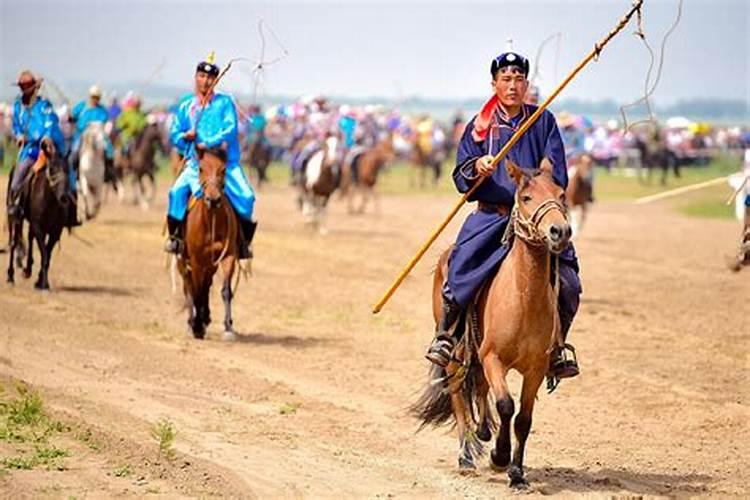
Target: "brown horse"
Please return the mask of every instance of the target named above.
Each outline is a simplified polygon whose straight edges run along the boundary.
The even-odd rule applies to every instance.
[[[337,151],[338,143],[338,137],[330,136],[323,143],[321,148],[309,156],[302,166],[302,173],[298,181],[302,211],[308,222],[312,223],[322,235],[327,233],[326,220],[326,209],[330,197],[337,187],[335,169],[338,165]]]
[[[394,160],[394,154],[391,135],[389,135],[371,149],[365,150],[358,154],[354,153],[352,158],[342,166],[341,193],[347,197],[348,213],[363,214],[370,197],[374,200],[377,214],[380,212],[380,200],[375,188],[378,175],[385,165]],[[355,211],[354,207],[354,198],[358,193],[361,198],[360,205]]]
[[[149,204],[153,201],[156,191],[155,173],[156,169],[155,155],[157,148],[165,153],[161,132],[156,124],[150,124],[134,138],[132,149],[126,154],[122,154],[120,147],[116,148],[115,155],[115,161],[117,174],[118,194],[120,201],[124,200],[125,193],[123,180],[128,174],[131,178],[133,193],[133,204],[139,204],[145,210],[149,208]],[[148,179],[151,186],[147,194],[144,184],[144,179]]]
[[[235,340],[231,308],[233,293],[231,285],[238,253],[238,221],[231,205],[224,193],[224,183],[226,168],[226,153],[222,150],[208,150],[200,154],[199,169],[199,177],[203,192],[203,196],[199,198],[192,198],[186,221],[184,247],[178,259],[177,267],[183,279],[183,289],[189,313],[188,323],[195,338],[202,339],[205,335],[206,327],[210,323],[209,294],[214,275],[220,266],[223,274],[222,294],[225,310],[223,340]]]
[[[591,182],[594,164],[592,158],[588,155],[582,155],[575,164],[571,165],[568,170],[568,174],[569,182],[566,191],[566,201],[571,213],[571,223],[574,239],[582,229],[585,222],[589,203],[592,198],[593,187]]]
[[[65,194],[67,179],[63,158],[59,156],[52,141],[44,139],[42,143],[41,151],[22,193],[23,217],[29,222],[28,239],[28,246],[26,250],[26,265],[23,271],[23,277],[28,278],[32,275],[33,257],[33,241],[37,243],[42,258],[38,278],[33,287],[40,290],[50,290],[48,274],[53,249],[59,240],[67,219],[69,210],[75,210],[73,203]],[[9,218],[9,237],[10,257],[7,278],[8,283],[14,283],[14,258],[18,261],[16,265],[20,267],[24,250],[22,239],[24,218]]]
[[[439,425],[455,418],[460,440],[459,467],[462,471],[475,471],[474,460],[483,448],[479,440],[489,441],[495,424],[489,410],[488,393],[492,389],[500,422],[496,445],[491,454],[491,465],[499,469],[507,468],[511,486],[526,486],[523,463],[526,442],[530,431],[535,397],[549,367],[550,353],[556,342],[561,342],[560,322],[557,310],[556,286],[551,285],[551,259],[568,245],[570,233],[562,189],[553,182],[551,163],[545,159],[537,173],[528,174],[506,159],[506,170],[518,186],[510,223],[514,235],[512,247],[497,273],[479,295],[475,306],[470,306],[466,323],[458,322],[463,334],[456,352],[456,358],[444,369],[434,365],[427,389],[413,408],[424,426],[428,424]],[[523,376],[520,411],[515,419],[514,426],[517,444],[511,461],[510,427],[515,408],[505,378],[512,368]],[[433,312],[437,323],[441,308],[441,289],[446,275],[449,252],[445,252],[439,259],[434,281],[433,298]]]

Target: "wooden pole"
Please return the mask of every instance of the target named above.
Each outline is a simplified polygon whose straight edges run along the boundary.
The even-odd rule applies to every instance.
[[[533,125],[543,112],[559,94],[591,60],[597,58],[604,46],[625,27],[633,15],[641,9],[644,0],[636,0],[627,14],[623,17],[615,28],[597,43],[592,51],[578,64],[555,90],[521,126],[492,160],[491,164],[494,168],[507,154],[525,132]],[[373,315],[378,313],[437,238],[468,199],[481,185],[485,178],[481,177],[475,182],[474,186],[461,197],[444,220],[440,224],[418,251],[378,302],[373,308]]]

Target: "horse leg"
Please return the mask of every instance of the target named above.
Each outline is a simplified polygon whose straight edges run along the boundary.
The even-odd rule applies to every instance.
[[[327,225],[327,199],[323,199],[318,209],[318,226],[319,234],[323,235],[327,235],[329,232]]]
[[[45,236],[41,229],[32,224],[30,230],[33,230],[35,240],[39,248],[41,259],[40,268],[37,280],[34,285],[35,288],[39,290],[45,290],[49,288],[47,283],[46,270],[45,271],[49,258],[45,241]]]
[[[8,219],[9,237],[9,265],[7,271],[7,276],[6,281],[10,284],[14,284],[15,261],[17,248],[20,241],[19,233],[22,229],[22,225],[18,224],[14,219],[10,218]]]
[[[146,175],[148,178],[150,182],[150,186],[151,186],[149,194],[147,198],[147,201],[149,204],[155,200],[157,190],[155,178],[153,172],[149,171]]]
[[[79,201],[78,205],[79,213],[79,220],[89,220],[89,190],[88,183],[87,179],[85,175],[80,175],[79,184],[79,198],[78,196]]]
[[[231,288],[231,284],[235,269],[235,261],[234,257],[226,257],[221,263],[222,270],[224,279],[221,294],[225,309],[224,326],[224,331],[221,338],[226,341],[232,341],[236,340],[236,336],[234,332],[232,315],[231,302],[233,297],[233,293]]]
[[[138,205],[140,201],[141,197],[140,187],[139,182],[139,177],[138,173],[134,172],[131,176],[131,184],[132,192],[131,205]]]
[[[477,403],[479,414],[479,424],[476,432],[477,436],[481,441],[488,442],[492,438],[491,425],[491,417],[489,409],[489,403],[488,399],[489,385],[484,374],[481,373],[477,375]]]
[[[533,409],[537,392],[544,378],[544,366],[542,368],[524,377],[523,382],[521,396],[521,406],[519,412],[514,421],[514,431],[517,444],[513,454],[512,462],[508,470],[511,487],[526,487],[528,484],[524,476],[523,462],[526,442],[531,429]]]
[[[33,234],[30,226],[28,234],[28,251],[26,257],[26,266],[23,270],[23,277],[26,279],[30,278],[32,273],[33,259],[33,245],[34,241],[33,238]]]
[[[144,175],[138,175],[138,194],[139,204],[142,210],[146,212],[149,208],[149,205],[143,180]]]
[[[51,259],[55,246],[59,240],[63,228],[55,230],[47,236],[47,241],[45,247],[46,257],[41,264],[44,272],[43,290],[49,290],[50,288],[48,275],[51,262]]]
[[[467,410],[461,389],[455,390],[449,387],[450,392],[451,402],[459,438],[459,451],[458,462],[459,472],[463,474],[475,472],[476,468],[474,461],[474,455],[471,440],[472,438],[468,432],[467,415]],[[454,362],[446,368],[446,373],[451,375],[455,373],[460,365]]]
[[[510,462],[511,445],[510,436],[510,428],[511,420],[515,410],[514,402],[509,393],[505,378],[507,371],[495,353],[490,353],[483,359],[482,363],[486,378],[495,397],[497,411],[500,418],[500,428],[497,436],[495,448],[491,452],[491,466],[497,470],[504,470]]]
[[[361,202],[360,206],[358,210],[358,214],[363,214],[365,213],[367,202],[368,204],[369,191],[368,187],[365,185],[363,185],[361,190],[362,192]]]
[[[372,188],[371,194],[373,198],[375,214],[377,215],[381,215],[382,213],[382,209],[380,196],[374,185]]]

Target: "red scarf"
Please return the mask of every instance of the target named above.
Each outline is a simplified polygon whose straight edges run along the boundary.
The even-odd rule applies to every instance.
[[[482,107],[480,111],[477,115],[474,121],[474,127],[472,133],[473,138],[477,142],[481,142],[485,140],[492,123],[494,112],[500,104],[497,95],[493,94]]]

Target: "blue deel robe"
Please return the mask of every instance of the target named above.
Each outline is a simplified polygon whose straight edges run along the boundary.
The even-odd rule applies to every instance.
[[[195,141],[191,144],[184,140],[185,134],[194,128],[201,106],[196,96],[181,100],[172,122],[170,137],[171,143],[181,151],[185,151],[188,162],[169,193],[169,216],[182,221],[186,216],[190,194],[198,197],[203,196],[199,178],[199,167],[193,144],[202,144],[209,148],[226,147],[227,158],[224,190],[230,202],[240,217],[247,220],[252,220],[255,195],[240,165],[240,150],[237,113],[235,105],[231,97],[221,93],[216,93],[205,107],[197,127]]]
[[[80,139],[89,124],[95,122],[106,123],[109,119],[109,112],[106,107],[100,104],[96,106],[89,106],[87,101],[80,101],[72,108],[70,116],[75,122],[76,126],[71,146],[71,151],[77,152],[80,146]],[[113,148],[110,140],[107,134],[105,134],[105,154],[107,158],[113,159]]]
[[[477,210],[467,217],[459,233],[449,261],[449,270],[444,293],[463,307],[469,304],[484,282],[495,274],[510,249],[508,245],[502,245],[501,241],[510,217],[496,213]],[[481,156],[497,154],[519,126],[536,110],[536,106],[524,105],[520,114],[512,119],[506,116],[499,109],[494,113],[493,120],[484,140],[476,143],[472,134],[475,117],[468,123],[459,144],[453,178],[459,192],[466,193],[476,181],[475,163]],[[511,149],[508,156],[521,168],[536,169],[545,156],[552,162],[554,181],[565,189],[568,181],[564,148],[554,116],[548,111],[544,111],[540,117]],[[578,275],[578,264],[574,249],[571,244],[560,256],[560,268],[561,283],[559,308],[563,325],[563,331],[567,331],[577,309],[581,287]],[[506,172],[504,158],[494,171],[471,196],[469,200],[513,207],[516,185]]]

